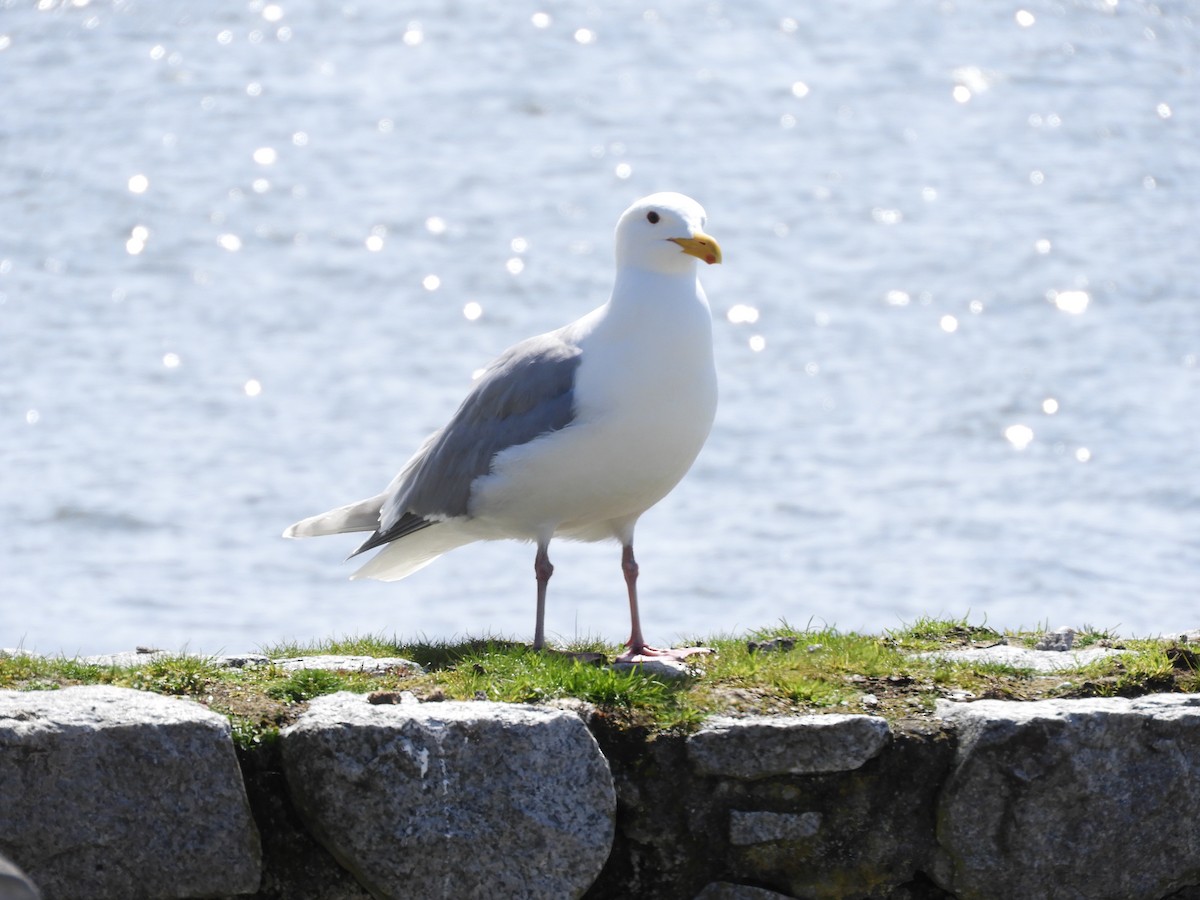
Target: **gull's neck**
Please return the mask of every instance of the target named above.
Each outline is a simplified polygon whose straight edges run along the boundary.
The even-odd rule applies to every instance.
[[[666,310],[699,303],[707,307],[707,302],[698,280],[694,265],[686,265],[678,270],[664,272],[626,266],[618,268],[609,305],[614,312],[623,312],[627,310],[634,314],[644,315],[655,309]]]

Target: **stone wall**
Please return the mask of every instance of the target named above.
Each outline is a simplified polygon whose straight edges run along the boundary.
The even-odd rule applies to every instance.
[[[115,898],[247,897],[268,898],[661,898],[739,900],[782,898],[1087,898],[1200,900],[1200,697],[1189,695],[1078,701],[942,703],[934,720],[890,724],[877,717],[837,715],[712,720],[690,737],[627,729],[593,709],[418,701],[409,695],[337,694],[320,698],[275,743],[236,754],[225,720],[193,702],[111,687],[80,687],[48,692],[0,692],[0,900]]]

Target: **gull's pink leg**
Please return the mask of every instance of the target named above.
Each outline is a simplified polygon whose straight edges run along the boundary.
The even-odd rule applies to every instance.
[[[631,635],[626,644],[629,649],[622,657],[642,655],[646,648],[641,628],[636,585],[639,572],[639,568],[634,555],[631,542],[623,545],[621,563],[628,594],[630,610],[631,626]]]
[[[626,644],[628,649],[617,657],[617,662],[636,662],[647,658],[664,657],[679,659],[695,654],[713,652],[708,648],[657,649],[646,645],[641,628],[636,585],[639,569],[633,552],[632,541],[623,544],[622,553],[622,567],[629,597],[631,625],[631,635]]]
[[[539,541],[534,568],[537,581],[537,600],[535,634],[532,649],[541,650],[544,645],[544,623],[547,586],[554,569],[548,556],[548,541]]]

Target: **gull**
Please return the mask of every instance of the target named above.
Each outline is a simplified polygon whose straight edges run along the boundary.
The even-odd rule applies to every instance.
[[[536,619],[533,648],[543,649],[547,587],[554,569],[548,552],[551,539],[619,542],[631,619],[630,636],[618,662],[639,662],[658,657],[681,658],[704,648],[657,649],[646,644],[640,620],[633,538],[638,517],[665,497],[688,471],[710,433],[717,405],[711,312],[697,275],[698,263],[721,263],[721,248],[705,231],[706,213],[696,201],[679,193],[662,191],[635,202],[620,216],[615,233],[616,273],[609,301],[571,324],[513,345],[483,371],[447,425],[429,436],[381,494],[296,522],[283,533],[290,538],[356,532],[373,532],[350,556],[384,548],[350,577],[394,581],[406,577],[452,549],[480,540],[516,539],[535,543]]]

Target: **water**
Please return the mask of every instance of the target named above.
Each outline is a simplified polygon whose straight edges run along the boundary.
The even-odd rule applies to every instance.
[[[491,634],[529,638],[533,623],[532,548],[512,542],[463,548],[400,584],[348,583],[350,538],[288,543],[277,536],[290,521],[379,491],[420,440],[451,413],[475,369],[518,338],[568,322],[603,301],[611,274],[611,227],[629,201],[657,189],[681,190],[704,202],[727,263],[702,272],[714,308],[722,403],[712,438],[690,475],[639,527],[645,626],[655,642],[789,621],[878,630],[927,614],[965,615],[1003,627],[1089,624],[1136,635],[1196,626],[1200,562],[1200,316],[1199,312],[1200,4],[1180,2],[743,4],[506,4],[479,11],[460,5],[0,1],[0,645],[73,653],[151,646],[238,651],[285,639],[377,632],[411,638]],[[616,546],[557,544],[548,622],[551,635],[626,637],[627,618]]]

